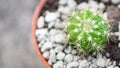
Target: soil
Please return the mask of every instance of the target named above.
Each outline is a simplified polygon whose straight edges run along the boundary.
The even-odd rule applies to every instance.
[[[112,26],[111,31],[111,32],[115,32],[118,31],[118,23],[120,20],[120,11],[114,4],[113,6],[110,0],[108,3],[105,3],[106,6],[105,10],[108,14],[109,24]],[[110,55],[111,60],[116,60],[118,64],[119,61],[120,63],[120,47],[119,49],[117,45],[118,45],[119,42],[120,44],[120,39],[119,41],[117,36],[111,36],[109,42],[106,43],[105,51],[109,53]],[[47,9],[48,10],[52,12],[57,10],[58,6],[58,1],[60,0],[48,0],[47,4],[45,6],[40,15],[43,15],[44,17],[44,13]],[[77,3],[78,4],[82,2],[88,2],[88,0],[75,0]],[[101,0],[98,0],[96,1],[101,2]]]

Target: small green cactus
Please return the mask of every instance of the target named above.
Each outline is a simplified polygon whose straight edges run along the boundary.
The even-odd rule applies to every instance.
[[[89,10],[84,10],[79,13],[75,13],[77,14],[72,15],[71,20],[68,26],[67,27],[69,37],[69,41],[76,46],[79,51],[84,53],[87,54],[94,52],[98,52],[102,50],[103,50],[103,49],[105,46],[106,41],[108,41],[110,31],[109,27],[110,29],[110,27],[107,21],[102,18],[101,14],[97,13],[96,14],[92,12]]]

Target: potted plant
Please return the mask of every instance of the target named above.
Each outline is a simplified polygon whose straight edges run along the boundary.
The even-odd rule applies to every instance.
[[[41,0],[37,7],[33,18],[32,25],[32,35],[34,43],[35,51],[36,49],[37,54],[44,64],[45,64],[46,68],[85,68],[96,68],[101,67],[99,68],[107,67],[105,68],[114,67],[119,68],[120,60],[120,32],[119,34],[120,28],[120,12],[119,5],[120,5],[119,1],[109,1],[107,2],[103,0],[104,1],[84,0],[86,1],[70,0]],[[111,5],[115,5],[116,6],[111,6]]]

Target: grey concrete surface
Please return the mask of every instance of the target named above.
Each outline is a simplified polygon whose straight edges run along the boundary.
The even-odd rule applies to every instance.
[[[0,0],[0,68],[45,68],[43,64],[40,60],[36,54],[34,49],[32,40],[31,35],[31,20],[32,22],[33,13],[39,1],[40,0]]]

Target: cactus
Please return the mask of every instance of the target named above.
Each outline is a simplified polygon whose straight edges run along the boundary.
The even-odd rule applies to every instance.
[[[72,43],[75,47],[76,46],[79,51],[83,53],[88,54],[94,52],[98,52],[102,51],[105,46],[105,45],[108,40],[110,31],[110,27],[107,20],[105,20],[102,18],[102,14],[98,13],[93,13],[92,11],[88,10],[83,10],[71,16],[71,20],[68,26],[67,27],[69,40],[71,44]]]

